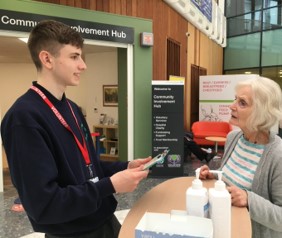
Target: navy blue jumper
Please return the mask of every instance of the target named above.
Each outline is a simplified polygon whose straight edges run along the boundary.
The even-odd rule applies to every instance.
[[[84,117],[78,106],[64,95],[61,101],[57,99],[45,89],[36,83],[34,83],[47,97],[62,115],[82,144],[82,137],[67,102],[69,101],[76,117],[80,128],[86,141],[91,160],[94,177],[98,176],[100,180],[96,183],[89,181],[90,175],[81,152],[78,147],[73,136],[61,123],[50,108],[36,92],[30,89],[16,101],[3,118],[1,126],[1,134],[9,165],[12,181],[17,190],[28,217],[35,231],[58,235],[73,235],[82,234],[96,229],[112,216],[117,206],[117,202],[113,195],[115,191],[109,177],[115,173],[127,168],[128,162],[107,162],[98,160],[88,126]]]

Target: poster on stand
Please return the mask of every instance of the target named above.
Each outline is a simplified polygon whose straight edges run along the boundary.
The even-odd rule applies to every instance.
[[[257,75],[251,74],[250,75],[244,74],[240,74],[236,75],[218,75],[200,76],[199,95],[199,121],[229,121],[230,117],[230,111],[229,107],[235,99],[235,87],[237,83],[242,80],[246,80],[252,78],[257,77]]]
[[[165,150],[169,150],[169,151],[164,160],[158,163],[151,168],[150,176],[172,177],[179,176],[183,176],[183,172],[184,136],[184,102],[183,98],[184,92],[184,81],[159,81],[152,81],[152,154],[153,158]]]

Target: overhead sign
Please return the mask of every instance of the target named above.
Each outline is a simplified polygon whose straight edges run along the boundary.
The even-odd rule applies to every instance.
[[[212,22],[212,0],[191,0],[191,1],[200,11],[209,21],[210,22]]]
[[[0,9],[0,30],[4,30],[24,32],[30,32],[34,26],[36,26],[40,21],[50,19],[59,21],[64,23],[68,25],[80,33],[83,38],[88,39],[106,41],[125,43],[130,44],[134,44],[134,28],[114,25],[100,23],[85,21],[63,18],[43,15],[28,13],[12,11],[4,10]]]

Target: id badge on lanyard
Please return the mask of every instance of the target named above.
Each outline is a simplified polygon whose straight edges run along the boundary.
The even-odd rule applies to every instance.
[[[95,179],[94,176],[91,166],[93,165],[91,164],[90,164],[87,166],[89,171],[90,177],[89,181],[93,182],[94,183],[98,182],[99,180],[99,179],[96,175]]]

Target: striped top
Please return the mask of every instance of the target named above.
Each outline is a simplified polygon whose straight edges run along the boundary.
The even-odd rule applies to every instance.
[[[259,162],[262,156],[265,146],[251,143],[243,138],[243,134],[239,140],[232,153],[229,159],[222,169],[223,173],[223,178],[222,176],[223,181],[230,185],[234,185],[242,189],[251,190],[252,181]]]

